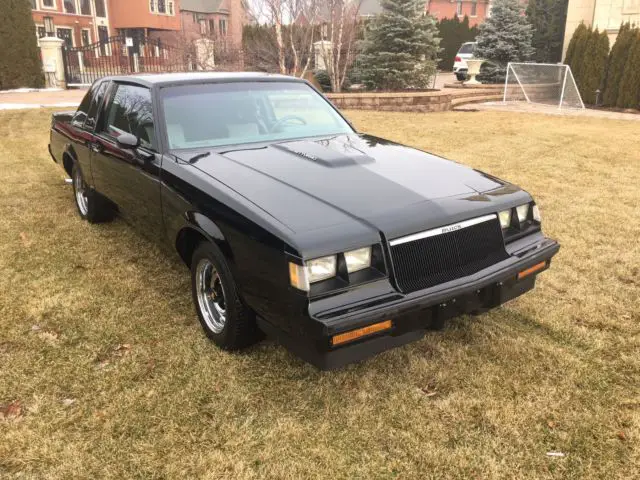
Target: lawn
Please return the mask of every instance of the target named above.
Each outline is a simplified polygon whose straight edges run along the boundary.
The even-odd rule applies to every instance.
[[[121,221],[95,226],[79,221],[63,172],[47,155],[49,111],[0,112],[0,413],[0,478],[9,478],[551,478],[633,478],[640,472],[640,143],[637,123],[491,112],[426,114],[347,112],[360,129],[441,154],[524,186],[540,203],[545,232],[563,245],[550,270],[540,277],[535,291],[483,316],[455,318],[442,332],[429,333],[423,340],[334,372],[318,372],[269,340],[241,354],[223,353],[204,338],[192,307],[188,275],[183,265],[135,234]]]

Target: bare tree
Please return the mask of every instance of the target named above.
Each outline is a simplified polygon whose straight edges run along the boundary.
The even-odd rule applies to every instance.
[[[321,0],[253,0],[249,6],[249,16],[256,25],[265,23],[274,29],[274,45],[266,44],[251,45],[252,52],[247,52],[254,64],[263,65],[272,63],[275,49],[277,71],[283,74],[288,74],[296,76],[304,76],[310,67],[313,54],[313,43],[315,38],[319,7]]]
[[[362,0],[325,0],[324,4],[327,11],[327,31],[329,44],[321,48],[321,52],[330,79],[332,90],[340,93],[345,82],[348,71],[354,61],[356,41],[360,26],[359,21],[359,14]]]

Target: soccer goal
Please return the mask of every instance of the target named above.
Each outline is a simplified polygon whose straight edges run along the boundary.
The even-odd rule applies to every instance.
[[[585,109],[584,104],[569,66],[564,64],[518,63],[508,63],[504,91],[503,102],[523,102],[555,106],[559,108]]]

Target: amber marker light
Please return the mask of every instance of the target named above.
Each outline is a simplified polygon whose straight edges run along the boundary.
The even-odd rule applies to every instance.
[[[350,342],[369,335],[383,331],[389,330],[392,328],[393,324],[391,320],[387,320],[382,322],[377,323],[358,329],[339,334],[332,337],[332,345],[335,346]]]
[[[546,266],[546,261],[543,261],[518,273],[518,277],[517,275],[518,280],[519,280],[539,271],[545,268]]]

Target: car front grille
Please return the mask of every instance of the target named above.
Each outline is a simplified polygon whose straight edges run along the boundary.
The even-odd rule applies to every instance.
[[[409,293],[470,275],[508,258],[505,248],[501,229],[497,216],[491,215],[453,225],[390,241],[394,273],[397,284],[402,292]]]

